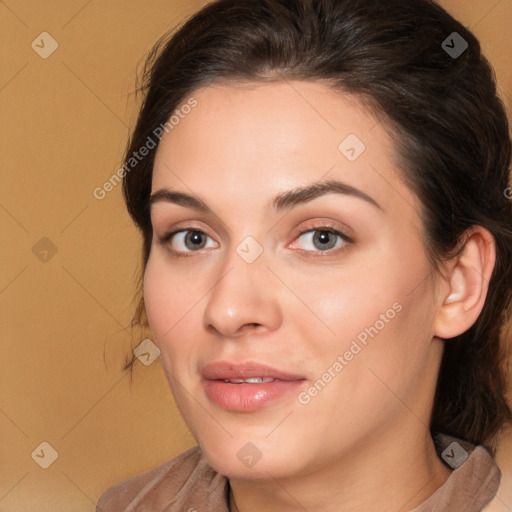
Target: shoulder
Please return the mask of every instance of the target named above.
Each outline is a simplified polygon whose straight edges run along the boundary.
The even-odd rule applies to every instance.
[[[227,507],[226,493],[227,489],[227,479],[209,466],[200,448],[196,446],[180,454],[174,458],[142,473],[123,480],[108,488],[100,497],[96,506],[96,512],[132,512],[149,510],[156,512],[185,511],[204,508],[205,503],[211,504],[216,501],[219,512],[223,510],[223,506]]]

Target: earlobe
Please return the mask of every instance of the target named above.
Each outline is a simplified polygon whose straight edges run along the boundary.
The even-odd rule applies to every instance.
[[[439,287],[439,305],[434,323],[434,335],[440,338],[447,339],[457,336],[468,330],[475,322],[483,308],[487,294],[488,286],[494,266],[496,254],[494,237],[488,230],[480,226],[473,226],[466,236],[464,245],[461,251],[449,264],[449,273],[445,278],[445,286]]]

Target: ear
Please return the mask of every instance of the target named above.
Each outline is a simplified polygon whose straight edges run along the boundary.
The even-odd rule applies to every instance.
[[[460,335],[471,327],[477,319],[484,305],[496,257],[495,240],[491,233],[481,226],[473,226],[466,232],[466,236],[462,251],[447,264],[448,272],[438,290],[440,304],[436,313],[434,324],[434,335],[440,338],[447,339]]]

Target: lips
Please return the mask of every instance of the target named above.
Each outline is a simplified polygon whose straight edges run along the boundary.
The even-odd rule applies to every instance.
[[[204,367],[201,373],[204,378],[208,380],[229,380],[257,378],[287,381],[301,380],[305,378],[299,375],[288,373],[269,366],[258,363],[245,363],[241,364],[226,362],[216,362],[208,364]]]
[[[298,392],[307,380],[302,376],[293,374],[265,365],[257,363],[248,363],[240,364],[225,362],[217,362],[206,365],[202,371],[204,389],[207,396],[214,404],[228,411],[247,412],[254,412],[272,403],[279,402],[289,399],[294,391]]]

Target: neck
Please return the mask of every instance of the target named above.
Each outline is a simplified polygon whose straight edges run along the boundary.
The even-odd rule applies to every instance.
[[[378,441],[366,443],[357,453],[347,454],[321,470],[314,472],[277,480],[272,478],[264,480],[230,480],[230,509],[234,512],[259,512],[263,510],[270,512],[292,512],[308,510],[308,512],[358,512],[362,510],[385,512],[409,512],[422,503],[446,481],[452,471],[439,460],[429,431],[423,427],[421,435],[416,431],[404,436],[404,432],[393,440],[380,437]]]

